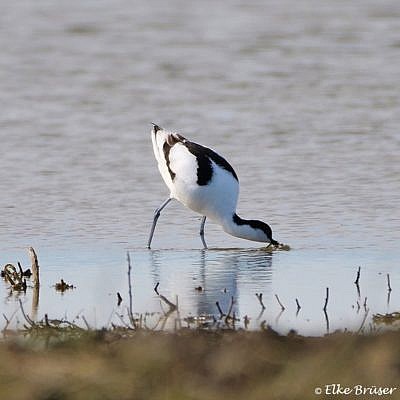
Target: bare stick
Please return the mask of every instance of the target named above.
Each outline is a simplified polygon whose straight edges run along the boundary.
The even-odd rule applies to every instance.
[[[91,330],[90,326],[84,315],[81,316],[81,317],[84,322],[86,326],[87,330]]]
[[[301,308],[301,307],[297,298],[294,300],[296,301],[297,309],[296,316],[297,316]]]
[[[39,272],[39,266],[37,256],[35,251],[32,246],[28,250],[30,255],[31,261],[31,266],[33,277],[33,282],[35,287],[37,287],[40,285]]]
[[[329,322],[329,318],[327,313],[325,309],[323,310],[324,312],[326,322],[327,332],[328,334],[329,332],[330,327]]]
[[[10,318],[7,318],[5,314],[3,312],[3,317],[5,318],[6,322],[6,324],[2,331],[4,333],[7,329],[9,325],[18,311],[18,309],[16,309],[12,314]]]
[[[368,310],[366,307],[363,319],[359,328],[357,332],[358,335],[362,330],[364,326],[366,320],[369,312],[369,308]]]
[[[277,299],[277,303],[278,302],[280,306],[282,311],[286,310],[285,309],[285,308],[281,302],[277,294],[275,294],[275,298]]]
[[[367,302],[367,297],[365,297],[364,304],[363,305],[366,310]]]
[[[117,293],[117,305],[119,306],[122,302],[123,298],[122,300],[122,297],[118,291]]]
[[[360,274],[361,268],[360,266],[358,267],[357,276],[355,282],[354,282],[356,286],[357,290],[358,297],[360,297],[360,289],[359,284]]]
[[[35,286],[33,289],[32,298],[32,304],[31,315],[33,320],[36,320],[37,318],[38,309],[39,305],[39,295],[40,290],[39,286]]]
[[[158,289],[159,283],[158,281],[154,288],[154,292],[155,291],[158,296],[159,294]]]
[[[255,294],[260,303],[261,306],[263,310],[266,308],[264,304],[262,299],[263,295],[262,293],[257,293]]]
[[[169,312],[173,311],[177,309],[177,304],[174,304],[170,301],[164,296],[162,295],[158,292],[159,282],[157,282],[156,287],[155,285],[154,290],[160,298],[162,300],[168,305],[170,309]]]
[[[19,261],[18,263],[17,263],[19,268],[21,279],[22,281],[22,278],[24,275],[21,264],[20,263]]]
[[[233,307],[234,302],[234,298],[235,297],[231,296],[231,301],[229,309],[225,319],[225,322],[227,322],[230,317],[231,319],[230,315]]]
[[[327,307],[329,298],[329,289],[327,286],[326,290],[326,294],[325,303],[323,309],[326,312]]]
[[[22,302],[23,301],[19,300],[20,308],[25,319],[31,327],[35,325],[35,323],[25,312],[23,308]]]
[[[117,316],[125,327],[131,330],[132,330],[132,327],[124,321],[123,317],[117,313],[114,314],[117,315]]]
[[[167,299],[166,297],[160,294],[159,297],[169,306],[171,311],[175,310],[177,309],[177,305],[172,303],[172,302]]]
[[[131,261],[129,252],[127,252],[128,272],[128,280],[129,292],[128,290],[129,298],[129,318],[133,326],[135,327],[135,321],[133,315],[133,308],[132,293],[131,274]]]
[[[356,280],[354,282],[357,286],[359,285],[360,273],[361,269],[360,265],[358,268]]]
[[[220,314],[220,318],[224,317],[225,315],[225,314],[222,310],[218,301],[216,301],[216,305]]]
[[[387,275],[387,281],[388,291],[391,292],[392,290],[390,282],[390,277],[388,273]]]

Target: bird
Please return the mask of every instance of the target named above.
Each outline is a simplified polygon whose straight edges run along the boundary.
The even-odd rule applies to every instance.
[[[155,210],[147,247],[150,248],[157,222],[161,213],[174,198],[188,208],[202,215],[199,234],[204,248],[208,248],[204,237],[206,218],[220,225],[225,232],[236,237],[253,241],[267,243],[278,247],[280,243],[272,238],[272,229],[268,224],[259,220],[249,220],[243,219],[237,215],[236,210],[239,192],[239,179],[233,167],[220,155],[211,149],[187,139],[179,133],[163,129],[159,125],[152,123],[151,135],[154,154],[157,162],[159,171],[170,192],[169,197]]]

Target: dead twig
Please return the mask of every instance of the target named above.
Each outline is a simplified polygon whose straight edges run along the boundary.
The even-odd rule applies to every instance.
[[[231,317],[230,314],[231,314],[234,303],[234,298],[235,297],[231,296],[231,301],[230,306],[228,310],[228,312],[225,318],[225,322],[228,323],[229,320],[233,318],[234,321],[234,317]]]
[[[155,285],[154,290],[161,300],[163,300],[169,307],[169,311],[168,313],[172,311],[177,310],[177,304],[175,304],[168,300],[166,297],[159,293],[158,289],[159,285],[159,282],[157,282],[156,287]]]
[[[117,306],[121,306],[119,305],[121,304],[123,300],[121,295],[118,291],[117,293]]]
[[[131,274],[131,261],[129,252],[127,252],[128,272],[128,284],[129,304],[129,311],[128,313],[130,321],[132,325],[132,326],[136,327],[135,322],[133,315],[133,306],[132,293]]]
[[[390,282],[390,277],[388,272],[387,277],[387,281],[388,291],[391,292],[392,290]]]
[[[7,329],[9,325],[13,319],[16,314],[18,310],[17,308],[12,314],[11,317],[7,318],[7,317],[3,312],[3,316],[6,321],[6,325],[4,327],[2,331],[4,333]]]
[[[363,319],[359,328],[357,332],[358,335],[362,330],[366,321],[369,311],[369,309],[365,308],[365,311]]]
[[[277,294],[275,294],[275,297],[280,306],[282,311],[286,310],[285,309],[285,308],[281,302]]]
[[[329,332],[330,326],[329,322],[329,318],[327,312],[327,308],[329,297],[329,289],[327,286],[326,291],[326,296],[324,305],[323,310],[326,322],[327,332],[328,334]]]
[[[267,308],[265,306],[262,299],[263,295],[262,293],[257,293],[255,294],[257,298],[258,299],[261,306],[263,310]]]
[[[159,294],[158,289],[159,283],[158,281],[154,288],[154,292],[155,291],[158,296]]]
[[[25,313],[22,303],[22,302],[19,298],[19,303],[21,311],[25,319],[30,326],[31,327],[35,326],[35,322]]]
[[[361,267],[359,265],[358,269],[356,279],[354,282],[355,286],[356,285],[358,297],[360,297],[360,290],[359,283]]]
[[[31,267],[33,278],[33,280],[34,286],[38,286],[40,285],[39,270],[39,266],[37,256],[35,251],[33,247],[29,247],[28,251],[29,251],[30,256],[31,260]]]
[[[91,328],[89,324],[84,315],[81,316],[81,317],[84,322],[87,329],[87,330],[91,330]]]
[[[323,309],[326,313],[329,297],[329,289],[327,286],[326,291],[326,296],[324,305]]]
[[[226,315],[222,310],[218,301],[216,301],[216,305],[220,314],[220,319],[224,317]]]
[[[359,285],[360,274],[361,268],[359,265],[356,278],[357,279],[353,282],[357,285]]]
[[[301,308],[301,307],[297,298],[295,299],[297,307],[296,316],[298,315]]]
[[[173,311],[177,309],[177,306],[170,301],[164,296],[160,294],[159,296],[161,300],[162,299],[169,307],[171,312],[172,311]]]

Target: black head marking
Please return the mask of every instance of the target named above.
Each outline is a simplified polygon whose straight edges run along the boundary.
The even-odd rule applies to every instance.
[[[271,243],[271,244],[276,245],[275,246],[279,244],[277,241],[272,238],[272,230],[270,226],[268,224],[258,220],[246,220],[241,218],[235,213],[233,216],[233,221],[238,225],[248,225],[254,229],[259,229],[263,231]]]

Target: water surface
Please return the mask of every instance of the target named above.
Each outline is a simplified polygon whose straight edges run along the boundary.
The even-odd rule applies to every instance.
[[[331,290],[329,305],[330,329],[358,328],[363,316],[356,305],[366,298],[370,313],[398,311],[400,215],[399,161],[400,3],[393,1],[329,1],[322,4],[317,1],[193,3],[175,1],[167,3],[85,1],[77,3],[40,1],[3,4],[0,19],[2,57],[0,63],[1,114],[0,203],[0,264],[20,260],[27,264],[26,246],[35,246],[42,266],[42,285],[38,315],[73,316],[84,310],[85,317],[98,327],[109,322],[115,308],[117,290],[127,299],[126,250],[134,260],[134,311],[160,311],[160,304],[152,289],[156,281],[167,296],[178,296],[181,314],[216,313],[215,300],[227,308],[232,294],[238,316],[249,315],[254,328],[261,308],[254,294],[262,291],[267,308],[258,321],[265,320],[279,330],[296,329],[304,333],[321,334],[327,329],[322,309],[326,286]],[[200,218],[176,203],[167,207],[159,222],[151,253],[145,249],[152,212],[168,195],[155,165],[149,136],[150,120],[179,131],[192,139],[214,148],[231,162],[240,178],[241,190],[238,213],[245,218],[259,218],[270,223],[278,240],[291,245],[292,251],[269,254],[258,250],[260,246],[227,236],[216,225],[206,224],[206,237],[211,249],[203,252],[198,235]],[[15,295],[8,296],[8,286],[0,283],[1,311],[10,316],[18,306]],[[51,286],[62,277],[78,286],[74,291],[59,296]],[[353,284],[358,266],[362,266],[360,299]],[[390,274],[393,290],[387,305],[386,274]],[[287,307],[280,318],[275,293]],[[29,309],[31,292],[19,296]],[[295,297],[303,306],[296,318]],[[194,290],[197,285],[205,288],[201,293]]]

